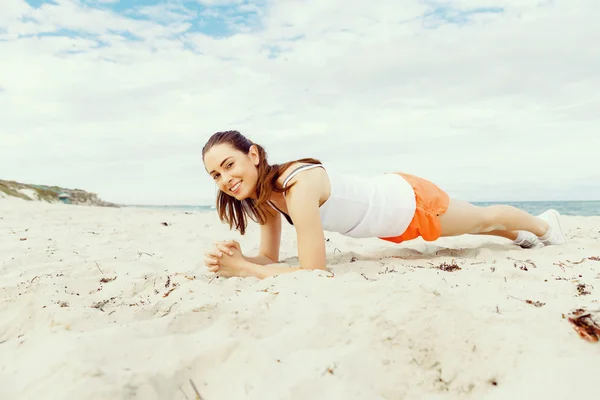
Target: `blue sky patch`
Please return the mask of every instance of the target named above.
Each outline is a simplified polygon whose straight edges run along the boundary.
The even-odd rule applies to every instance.
[[[201,33],[213,37],[221,38],[230,36],[240,32],[251,32],[260,28],[262,16],[268,0],[245,0],[219,5],[203,5],[197,0],[80,0],[83,6],[95,9],[107,10],[131,19],[149,21],[164,25],[191,24],[187,32]],[[51,0],[26,0],[29,5],[35,8],[39,8],[46,4],[57,4]],[[123,36],[129,38],[130,33],[119,33]]]
[[[47,0],[25,0],[25,2],[29,4],[31,7],[36,8],[40,8],[42,5],[47,4],[57,4],[53,1]]]
[[[141,20],[146,20],[164,24],[190,23],[191,27],[188,32],[198,32],[214,37],[225,37],[240,32],[250,31],[259,27],[261,14],[266,6],[266,0],[256,1],[246,0],[237,4],[215,5],[205,6],[194,0],[178,0],[174,1],[154,0],[121,0],[117,2],[100,4],[96,1],[84,0],[85,4],[102,9],[108,9],[129,18]]]
[[[450,24],[462,25],[470,22],[474,16],[484,14],[500,14],[504,12],[504,8],[500,7],[479,7],[468,9],[461,9],[445,4],[438,4],[431,2],[431,10],[423,15],[423,20],[428,28],[436,28],[441,25]]]

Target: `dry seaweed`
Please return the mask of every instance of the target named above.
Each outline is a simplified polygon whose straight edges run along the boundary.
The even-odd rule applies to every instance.
[[[509,259],[513,260],[514,262],[513,264],[515,268],[518,268],[524,271],[528,271],[528,266],[535,268],[537,268],[536,264],[530,259],[525,260],[521,260],[510,258],[512,257],[506,257]]]
[[[112,298],[94,303],[91,307],[94,308],[99,309],[99,310],[104,312],[104,310],[103,308],[108,304],[116,298],[114,297],[112,297]]]
[[[528,304],[534,305],[536,307],[541,307],[545,305],[546,304],[538,301],[526,300],[524,301]]]
[[[379,271],[378,274],[396,273],[398,272],[394,267],[390,268],[391,267],[386,266],[384,271]]]
[[[553,265],[559,266],[564,273],[565,271],[565,266],[568,266],[563,263],[564,262],[559,261],[558,263],[553,263]]]
[[[586,295],[590,295],[591,293],[587,288],[586,284],[582,283],[581,283],[577,285],[577,287],[578,295],[581,296]]]
[[[162,297],[164,298],[168,297],[171,293],[172,292],[180,285],[176,283],[168,290],[168,291],[164,293]]]
[[[448,272],[453,272],[462,269],[455,263],[457,262],[452,261],[451,265],[445,262],[436,267],[438,269]]]
[[[569,317],[568,320],[573,326],[574,330],[585,340],[591,342],[598,342],[600,339],[600,325],[592,318],[590,313],[586,313],[586,311],[582,309],[578,309],[572,312],[572,316]]]

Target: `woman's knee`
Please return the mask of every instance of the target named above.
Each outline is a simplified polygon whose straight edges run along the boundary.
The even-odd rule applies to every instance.
[[[504,223],[506,212],[507,214],[506,206],[500,205],[492,205],[494,206],[481,207],[481,232],[504,231],[508,230]]]

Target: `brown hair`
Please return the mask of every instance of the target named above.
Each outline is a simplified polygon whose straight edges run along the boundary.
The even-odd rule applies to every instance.
[[[267,204],[272,192],[282,193],[290,189],[293,184],[284,188],[277,187],[276,181],[289,166],[296,162],[312,164],[320,164],[320,161],[313,158],[304,158],[280,164],[269,165],[266,152],[263,147],[249,140],[238,131],[233,130],[214,133],[209,139],[203,148],[202,153],[203,161],[205,155],[213,146],[221,144],[228,144],[237,150],[245,154],[249,154],[251,146],[256,146],[259,155],[258,176],[256,190],[257,199],[248,198],[241,201],[220,190],[217,195],[216,202],[216,207],[220,220],[229,224],[230,229],[234,227],[244,236],[247,226],[247,217],[260,224],[265,224],[267,220],[267,213],[272,213],[272,208]]]

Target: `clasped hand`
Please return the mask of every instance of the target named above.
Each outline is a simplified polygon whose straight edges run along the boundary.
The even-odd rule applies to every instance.
[[[239,242],[232,240],[227,240],[225,241],[220,241],[215,243],[213,249],[205,253],[205,264],[210,271],[214,272],[223,277],[243,276],[244,259]]]

